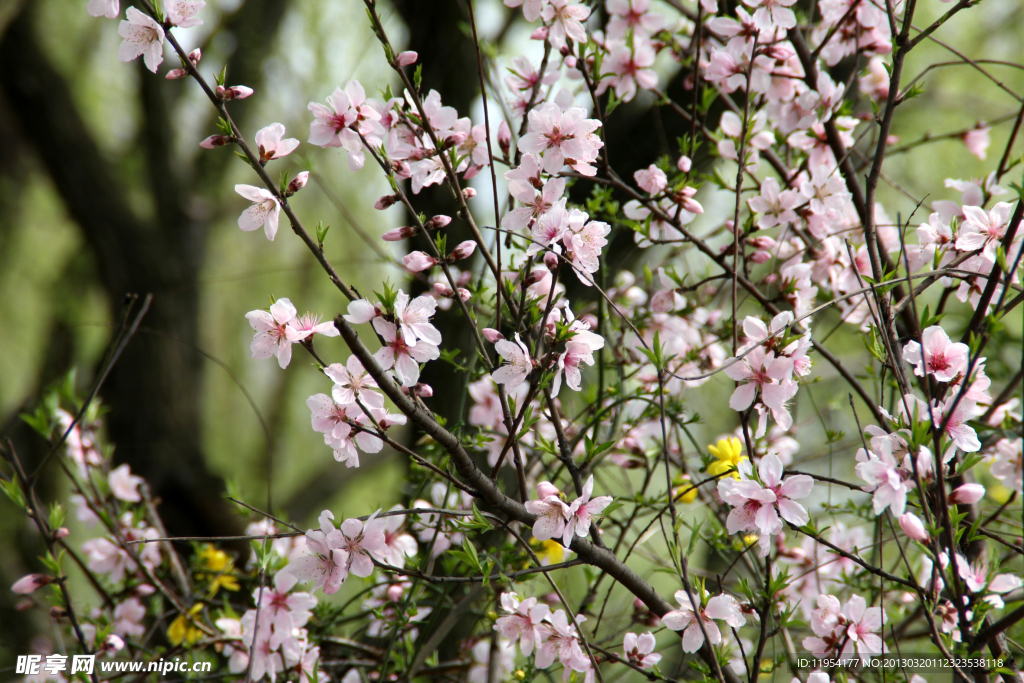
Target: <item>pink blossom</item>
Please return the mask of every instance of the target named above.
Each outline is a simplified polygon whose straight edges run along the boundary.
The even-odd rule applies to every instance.
[[[197,18],[196,16],[201,9],[205,7],[206,3],[202,0],[165,0],[165,12],[167,19],[171,24],[180,28],[187,28],[203,24],[203,20]]]
[[[723,500],[734,507],[727,519],[727,527],[730,534],[742,531],[757,531],[760,535],[761,556],[767,556],[770,537],[782,532],[784,520],[798,527],[804,526],[810,519],[805,507],[794,501],[806,497],[813,488],[813,479],[806,475],[795,475],[782,480],[783,468],[781,460],[773,453],[769,453],[757,464],[761,484],[745,476],[750,468],[749,461],[742,462],[740,468],[741,480],[728,477],[718,481],[718,491]]]
[[[251,311],[245,315],[256,332],[250,348],[254,359],[261,359],[276,355],[281,369],[286,368],[290,362],[292,353],[291,345],[306,338],[310,333],[298,331],[294,326],[296,319],[296,309],[289,299],[283,297],[271,305],[269,312],[262,310]]]
[[[643,669],[653,668],[661,661],[662,655],[654,652],[656,645],[655,637],[650,632],[639,635],[628,631],[624,636],[623,647],[623,654],[624,658]]]
[[[276,196],[267,189],[243,184],[236,184],[235,191],[253,204],[241,214],[238,220],[238,227],[244,231],[253,231],[263,226],[267,238],[273,242],[279,225],[279,217],[281,206]]]
[[[590,8],[579,4],[579,0],[547,0],[547,4],[543,8],[541,15],[545,23],[549,25],[548,40],[554,49],[559,50],[566,46],[566,40],[571,38],[574,42],[585,44],[587,40],[587,33],[582,23],[590,16]]]
[[[394,308],[394,316],[401,329],[403,337],[409,346],[415,346],[419,339],[430,344],[439,345],[443,339],[437,329],[429,322],[436,310],[436,300],[429,296],[423,295],[411,300],[408,294],[400,290],[396,298]]]
[[[705,644],[704,631],[706,631],[710,646],[722,643],[721,632],[715,620],[725,621],[731,627],[738,628],[744,625],[746,621],[735,599],[727,595],[720,595],[710,598],[705,605],[695,604],[686,590],[680,590],[675,592],[675,597],[680,606],[678,610],[669,611],[662,618],[663,625],[675,631],[682,631],[682,648],[684,652],[696,652]],[[698,620],[703,623],[703,632]]]
[[[542,12],[548,0],[503,0],[506,7],[514,8],[522,6],[525,19],[529,22],[533,22],[540,18]]]
[[[320,316],[312,313],[307,313],[298,317],[293,321],[292,325],[297,332],[302,333],[307,333],[307,339],[311,339],[315,334],[319,334],[325,337],[338,337],[340,333],[335,325],[333,321],[320,322]]]
[[[564,668],[582,672],[588,671],[591,665],[589,659],[583,652],[579,643],[576,627],[570,624],[564,610],[557,610],[549,615],[542,625],[541,641],[538,646],[535,657],[535,664],[538,669],[548,668],[557,658]],[[578,625],[587,618],[578,614],[575,620]]]
[[[653,195],[659,193],[664,190],[667,184],[667,178],[664,172],[653,164],[646,169],[637,170],[634,174],[634,178],[639,186],[646,192]]]
[[[266,619],[264,623],[270,626],[273,632],[270,642],[271,648],[277,649],[283,641],[292,637],[294,629],[304,627],[312,615],[311,609],[318,603],[316,598],[305,592],[290,592],[298,580],[295,575],[281,570],[275,577],[273,588],[267,587],[254,589],[253,602],[261,606],[261,620]]]
[[[658,85],[658,76],[652,68],[657,55],[649,43],[634,42],[633,50],[623,44],[612,48],[603,65],[608,70],[598,85],[597,92],[601,95],[608,87],[614,87],[616,97],[625,102],[631,101],[635,96],[638,89],[650,90]]]
[[[794,210],[801,202],[800,194],[794,190],[781,190],[777,179],[773,177],[768,177],[761,183],[760,194],[747,200],[751,211],[761,214],[757,222],[757,228],[764,230],[779,226],[791,225],[798,220],[797,214]]]
[[[564,512],[566,519],[565,528],[562,535],[562,543],[567,547],[571,544],[574,534],[582,537],[588,535],[593,518],[611,504],[613,499],[611,496],[601,496],[591,499],[594,483],[594,478],[592,474],[584,484],[581,496],[573,501]]]
[[[905,510],[907,492],[910,486],[910,474],[899,466],[893,454],[892,440],[884,438],[872,439],[871,450],[860,449],[856,456],[856,474],[867,483],[862,489],[868,492],[873,492],[873,505],[875,516],[879,515],[888,507],[895,516],[902,516]]]
[[[118,32],[123,39],[118,51],[118,57],[120,61],[127,62],[143,56],[145,65],[151,72],[156,73],[157,69],[163,60],[163,52],[164,32],[162,26],[153,19],[133,7],[129,7],[126,13],[127,20],[121,21]]]
[[[984,160],[987,155],[987,150],[990,144],[990,126],[980,124],[975,128],[970,130],[962,136],[963,141],[968,151],[979,159]]]
[[[108,483],[112,494],[119,499],[128,502],[140,502],[142,499],[138,491],[138,486],[144,482],[143,478],[138,476],[132,475],[128,464],[123,464],[112,470],[108,478]]]
[[[1004,438],[996,442],[995,451],[990,468],[990,473],[1004,485],[1021,493],[1024,486],[1024,439],[1019,438],[1014,441]]]
[[[525,505],[528,512],[538,516],[532,530],[535,538],[540,541],[544,541],[564,536],[569,515],[569,506],[562,502],[558,489],[546,481],[538,484],[537,489],[538,499],[527,501]],[[571,533],[569,537],[571,543]]]
[[[404,335],[398,335],[399,329],[396,325],[381,318],[374,318],[373,323],[374,328],[387,344],[375,353],[374,357],[380,365],[382,369],[387,370],[393,367],[402,385],[408,387],[416,386],[419,376],[419,364],[439,358],[440,353],[437,346],[421,338],[413,347],[406,342]]]
[[[981,444],[973,427],[969,426],[968,421],[974,418],[979,410],[975,401],[966,399],[958,402],[952,415],[946,425],[946,433],[957,447],[966,453],[980,451]],[[945,416],[956,400],[956,396],[952,396],[941,406],[933,406],[932,412],[935,425],[939,425],[945,420]]]
[[[757,8],[753,16],[755,28],[765,33],[773,34],[779,29],[784,30],[796,27],[796,21],[794,13],[789,7],[795,4],[796,0],[743,0],[744,4]]]
[[[518,168],[506,172],[504,176],[509,182],[509,193],[523,205],[512,210],[502,218],[502,227],[508,230],[516,230],[528,227],[531,221],[539,219],[554,207],[564,193],[565,179],[553,178],[542,183],[540,176],[540,166],[536,157],[531,154],[524,154]]]
[[[285,127],[279,123],[273,123],[268,126],[259,130],[255,136],[255,141],[258,147],[261,161],[264,162],[286,156],[296,149],[299,144],[298,140],[294,138],[282,139],[285,133]]]
[[[965,372],[970,351],[965,343],[952,343],[945,331],[940,326],[931,326],[922,332],[923,351],[922,345],[915,341],[908,342],[902,351],[907,362],[915,365],[915,375],[920,376],[933,373],[936,379],[942,382],[949,382],[959,374]]]
[[[380,560],[392,566],[399,567],[405,567],[407,557],[416,557],[418,548],[415,538],[403,530],[405,519],[403,515],[389,515],[378,519],[384,538],[383,546],[377,550],[377,555]],[[400,505],[392,507],[392,511],[403,509]]]
[[[552,385],[552,396],[557,396],[561,386],[562,374],[564,370],[567,385],[575,391],[580,391],[582,375],[580,369],[581,364],[594,365],[594,359],[590,346],[581,342],[571,341],[566,344],[566,350],[559,356],[556,373]]]
[[[592,133],[601,125],[599,121],[586,118],[586,111],[578,107],[569,107],[564,113],[556,103],[545,103],[530,111],[528,133],[520,141],[519,147],[522,152],[543,155],[543,169],[550,174],[558,173],[566,163],[571,163],[574,169],[585,175],[592,175],[597,172],[591,164],[597,157],[597,152],[604,143]]]
[[[515,342],[503,339],[495,343],[495,350],[507,362],[491,373],[491,377],[499,384],[504,384],[508,390],[522,384],[533,370],[533,363],[526,345],[522,342],[518,333],[515,334]]]
[[[542,636],[542,623],[550,614],[549,606],[538,602],[537,598],[531,597],[521,601],[515,593],[505,592],[501,594],[501,606],[505,616],[499,617],[495,623],[495,628],[501,635],[514,643],[518,642],[521,653],[527,657],[531,655],[536,644]]]
[[[994,262],[996,248],[1006,232],[1013,209],[1013,205],[1007,202],[1001,202],[994,205],[991,211],[986,212],[983,208],[965,205],[962,209],[965,219],[956,242],[956,248],[962,251],[972,251],[983,248],[983,253],[989,261]]]
[[[999,574],[989,578],[988,567],[984,560],[979,560],[969,564],[963,555],[957,552],[954,556],[954,561],[958,574],[965,582],[968,589],[973,593],[986,594],[984,600],[996,608],[1005,607],[1001,596],[1024,585],[1024,580],[1012,573]]]
[[[311,529],[306,532],[306,555],[292,560],[283,571],[291,574],[301,581],[314,580],[314,591],[322,587],[326,594],[336,593],[347,576],[348,562],[347,552],[341,548],[342,537],[341,532],[334,528],[332,521],[334,517],[330,511],[325,510],[319,515],[320,529]]]
[[[608,37],[613,40],[625,40],[630,29],[634,30],[634,35],[649,38],[659,32],[665,25],[665,18],[661,15],[650,11],[651,0],[608,0],[606,9],[610,16],[607,29]]]
[[[343,147],[348,153],[348,162],[350,169],[355,170],[362,168],[365,158],[361,136],[371,145],[379,145],[383,138],[384,130],[380,123],[381,117],[376,108],[366,99],[364,89],[358,81],[352,80],[347,83],[344,89],[338,88],[328,97],[326,106],[318,103],[310,103],[307,108],[315,116],[309,131],[309,143],[322,147]]]
[[[858,80],[858,85],[861,92],[876,100],[885,100],[888,96],[890,80],[889,74],[882,58],[876,56],[869,60],[865,75]]]
[[[759,394],[763,404],[770,409],[775,420],[783,429],[788,429],[792,424],[792,417],[784,404],[796,394],[797,385],[791,378],[793,367],[793,361],[785,357],[776,357],[773,351],[766,352],[762,347],[758,347],[749,353],[740,361],[726,368],[724,372],[729,378],[739,382],[730,400],[730,408],[742,412],[751,406]]]
[[[347,569],[350,574],[361,577],[368,577],[374,570],[373,559],[381,560],[387,556],[384,534],[384,522],[376,517],[380,510],[376,510],[365,523],[358,519],[347,519],[341,524],[340,529],[341,536],[338,540],[339,547],[346,551],[348,559],[348,565]]]
[[[803,645],[817,655],[833,654],[845,657],[851,655],[855,649],[860,656],[878,654],[885,651],[884,643],[878,633],[885,622],[885,616],[880,607],[867,607],[864,598],[856,595],[841,609],[839,600],[833,596],[823,594],[818,597],[818,608],[812,612],[811,627],[816,636],[803,639]]]
[[[375,380],[367,373],[358,357],[351,355],[344,366],[337,363],[327,366],[323,373],[335,383],[332,392],[333,399],[340,405],[345,406],[358,402],[370,408],[383,408],[385,398],[377,391],[378,386]]]
[[[119,14],[119,0],[89,0],[87,7],[87,12],[94,17],[104,17],[112,19],[116,18]]]
[[[344,318],[347,322],[354,325],[368,323],[381,314],[380,308],[365,299],[359,299],[350,302]]]
[[[145,634],[146,628],[143,622],[147,612],[146,608],[138,598],[133,596],[123,601],[114,608],[112,630],[116,634],[127,637],[138,637]]]

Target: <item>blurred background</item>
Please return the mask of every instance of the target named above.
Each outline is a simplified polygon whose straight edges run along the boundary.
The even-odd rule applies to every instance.
[[[169,57],[155,77],[140,62],[119,63],[117,21],[91,18],[83,0],[8,0],[0,3],[0,428],[29,463],[43,456],[47,446],[17,418],[72,370],[78,391],[88,392],[105,348],[120,324],[126,293],[153,294],[153,305],[101,391],[114,458],[149,480],[173,534],[202,535],[237,532],[243,523],[221,496],[228,481],[253,503],[267,501],[268,471],[274,510],[302,526],[324,509],[361,511],[400,501],[405,463],[389,452],[363,457],[360,469],[345,469],[310,428],[306,396],[327,390],[323,379],[299,352],[285,373],[272,360],[252,361],[246,312],[269,305],[269,297],[289,297],[298,309],[332,318],[347,304],[284,224],[275,242],[237,229],[236,219],[247,203],[233,192],[234,183],[255,183],[252,171],[227,149],[201,151],[197,142],[216,131],[212,108],[193,81],[162,78],[177,60]],[[202,26],[177,32],[186,50],[202,47],[201,69],[209,78],[227,64],[227,84],[253,87],[255,95],[230,107],[246,136],[276,120],[305,144],[310,116],[305,107],[356,77],[374,98],[389,84],[397,90],[358,0],[207,0]],[[903,142],[967,130],[982,120],[993,124],[988,160],[976,159],[955,135],[891,158],[879,196],[891,218],[907,219],[920,199],[926,200],[911,223],[925,223],[932,200],[960,198],[942,185],[945,178],[982,178],[998,165],[1023,89],[1024,5],[993,0],[963,13],[911,56],[904,72],[906,81],[936,64],[958,61],[954,49],[978,60],[975,65],[944,66],[924,73],[924,93],[903,106],[893,132]],[[408,281],[379,235],[403,221],[398,209],[377,213],[371,204],[389,188],[373,167],[350,172],[342,152],[303,145],[286,160],[274,162],[272,174],[310,169],[314,178],[292,203],[310,230],[318,220],[331,227],[324,250],[344,279],[365,293]],[[424,87],[439,89],[446,104],[481,122],[477,71],[464,0],[395,0],[382,4],[391,41],[421,54]],[[608,123],[609,149],[622,178],[672,150],[682,124],[642,97],[616,110]],[[829,368],[817,363],[814,405],[799,404],[800,457],[812,459],[855,443],[844,389]],[[0,501],[0,646],[24,653],[28,637],[6,586],[34,567],[38,547],[26,523],[5,500]],[[484,38],[503,52],[490,76],[501,80],[512,55],[540,52],[518,10],[507,10],[499,0],[476,0],[477,22]],[[737,426],[733,411],[706,409],[697,437],[708,443]],[[707,213],[698,234],[720,226],[733,201],[702,191]],[[990,358],[988,372],[998,392],[1020,362],[1018,345],[1004,358]],[[639,253],[628,234],[614,254],[639,274],[643,259],[659,260],[655,250]],[[722,376],[700,390],[700,406],[726,405],[732,387]],[[437,410],[447,411],[442,380],[451,367],[435,361],[424,376],[438,389]],[[420,197],[424,213],[455,213],[442,192],[425,191]],[[673,63],[661,64],[663,89],[682,98],[682,80]],[[922,0],[916,23],[922,27],[950,7],[934,0]],[[328,361],[344,361],[343,342],[322,340],[317,347]],[[860,342],[835,337],[852,362],[863,362]],[[62,489],[55,467],[41,483],[47,500]],[[826,448],[826,429],[847,431],[843,442]],[[1020,312],[1008,323],[1010,337],[1020,341]],[[492,224],[488,200],[480,200],[481,223]],[[485,198],[490,190],[486,170],[475,182]],[[1020,182],[1020,166],[1004,180]]]

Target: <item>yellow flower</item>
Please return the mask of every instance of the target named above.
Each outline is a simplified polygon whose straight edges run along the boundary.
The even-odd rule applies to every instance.
[[[203,637],[203,632],[195,622],[194,618],[204,607],[203,603],[199,602],[189,609],[188,614],[181,614],[169,625],[167,633],[168,639],[173,645],[178,646],[183,643],[187,646],[193,645]]]
[[[708,466],[708,473],[713,476],[721,475],[733,469],[730,476],[736,479],[740,478],[736,469],[740,463],[748,458],[742,455],[743,449],[739,439],[735,437],[728,438],[719,440],[717,444],[708,446],[709,453],[717,459]]]
[[[760,535],[752,532],[734,540],[733,544],[734,550],[741,551],[748,547],[759,542]]]
[[[698,492],[697,487],[693,486],[692,478],[688,475],[680,475],[674,479],[673,495],[679,501],[686,504],[692,503],[696,498]]]
[[[237,591],[241,589],[234,572],[233,560],[227,553],[209,544],[205,544],[198,554],[198,559],[204,571],[198,575],[209,581],[208,595],[213,598],[221,588],[230,591]]]
[[[540,548],[535,550],[536,554],[541,561],[543,565],[557,564],[563,561],[565,550],[562,545],[556,541],[551,539],[544,541],[540,541],[535,538],[531,538],[531,545],[535,546]]]

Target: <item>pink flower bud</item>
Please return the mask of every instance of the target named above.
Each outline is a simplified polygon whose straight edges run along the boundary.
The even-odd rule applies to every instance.
[[[774,239],[768,236],[763,235],[748,239],[748,244],[758,249],[766,250],[775,247],[777,243]]]
[[[400,67],[408,66],[415,64],[418,59],[418,53],[414,51],[403,51],[397,55],[396,62]]]
[[[197,48],[189,53],[188,58],[190,62],[194,65],[198,65],[201,59],[201,49]]]
[[[397,194],[393,195],[386,195],[379,198],[375,203],[374,208],[378,210],[383,210],[390,207],[400,200],[400,195]]]
[[[463,197],[468,200],[476,197],[477,193],[475,189],[471,187],[467,187],[462,190]]]
[[[217,85],[214,91],[216,96],[220,99],[225,99],[227,91],[222,85]]]
[[[908,512],[899,517],[899,523],[901,528],[908,538],[918,541],[924,542],[930,539],[928,534],[921,520],[912,513]]]
[[[60,527],[53,532],[54,539],[58,540],[62,539],[67,538],[70,533],[68,527]]]
[[[692,160],[687,156],[684,155],[679,157],[676,166],[678,170],[685,173],[689,172],[692,166]]]
[[[199,143],[201,148],[208,149],[213,149],[217,147],[224,146],[231,144],[232,138],[222,135],[211,135]]]
[[[446,215],[436,215],[431,218],[425,223],[425,227],[427,230],[431,230],[443,228],[449,225],[452,219]]]
[[[549,276],[549,272],[544,269],[534,269],[524,278],[524,286],[529,287],[540,282],[545,278]]]
[[[381,237],[382,241],[393,242],[400,241],[413,236],[418,233],[418,228],[413,226],[406,226],[386,231]]]
[[[288,194],[293,194],[304,187],[308,183],[309,171],[302,171],[296,175],[296,176],[289,184],[287,190]]]
[[[498,330],[491,328],[483,328],[481,332],[484,338],[490,343],[496,343],[496,342],[504,339],[504,337]]]
[[[543,499],[552,496],[558,497],[560,493],[559,489],[551,483],[547,481],[544,481],[537,484],[537,493],[538,499]]]
[[[679,202],[683,209],[694,214],[703,214],[703,208],[700,203],[690,197],[683,196]]]
[[[465,302],[469,301],[471,297],[471,293],[469,290],[460,287],[457,290],[459,296],[462,301]]]
[[[477,246],[475,241],[469,240],[465,240],[454,248],[449,256],[449,261],[453,261],[462,260],[470,257],[474,252]]]
[[[414,388],[415,392],[420,396],[425,398],[429,398],[433,396],[433,390],[431,386],[427,384],[422,383],[418,383]]]
[[[533,32],[530,36],[531,40],[543,41],[547,39],[549,31],[547,27],[542,26],[533,31]]]
[[[466,133],[462,132],[453,132],[446,137],[446,142],[452,145],[460,145],[464,143],[468,137]]]
[[[110,634],[104,641],[100,649],[105,654],[114,655],[125,647],[125,641],[116,634]]]
[[[450,298],[454,296],[454,292],[446,283],[442,282],[435,282],[432,287],[435,293],[439,296],[445,298]]]
[[[559,266],[560,260],[557,254],[551,251],[547,251],[544,255],[543,260],[544,265],[551,271],[554,272]]]
[[[577,64],[577,59],[573,55],[567,55],[564,60],[566,67],[570,69],[575,69]]]
[[[432,267],[438,263],[436,259],[421,251],[414,251],[403,258],[403,262],[406,268],[412,272],[420,272]]]
[[[218,96],[225,100],[245,99],[251,96],[254,91],[249,87],[239,85],[241,86],[233,86],[226,88],[222,86],[218,86],[215,92]]]
[[[954,490],[948,498],[948,502],[952,504],[972,504],[978,502],[985,494],[985,486],[975,483],[969,483],[961,486]]]
[[[178,68],[180,69],[173,69],[168,72],[165,77],[168,80],[175,80],[182,79],[188,76],[188,72],[186,70]]]
[[[508,125],[506,121],[502,120],[498,127],[497,136],[497,140],[500,148],[506,157],[510,154],[511,139],[511,133]]]
[[[391,584],[387,590],[388,601],[396,603],[400,601],[403,595],[404,590],[401,584]]]
[[[765,263],[771,259],[771,255],[770,252],[764,251],[758,251],[748,256],[749,260],[757,264],[761,264]]]
[[[53,578],[47,575],[36,573],[25,575],[13,584],[11,590],[18,594],[28,595],[45,586],[53,582]]]
[[[761,49],[762,53],[772,59],[778,61],[786,61],[795,55],[794,50],[780,45],[770,45]]]

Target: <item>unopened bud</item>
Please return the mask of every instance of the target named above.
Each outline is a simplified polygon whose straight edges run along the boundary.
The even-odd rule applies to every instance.
[[[899,525],[908,538],[918,541],[924,542],[930,539],[928,534],[921,520],[912,513],[908,512],[899,517]]]
[[[481,332],[484,338],[490,343],[496,343],[496,342],[504,339],[504,337],[498,330],[491,328],[483,328]]]
[[[233,141],[230,137],[222,135],[211,135],[199,143],[200,147],[207,149],[213,149],[217,147],[229,145]]]
[[[558,255],[551,251],[547,251],[544,255],[543,260],[544,265],[551,271],[554,272],[559,266],[559,259]]]
[[[684,155],[679,157],[676,166],[678,170],[685,173],[689,172],[692,166],[692,160],[687,156]]]
[[[477,192],[473,187],[467,187],[462,190],[463,197],[468,200],[477,197]]]
[[[570,69],[574,69],[577,65],[577,61],[576,57],[570,54],[570,55],[566,56],[564,60],[566,67]]]
[[[454,248],[449,256],[449,261],[453,261],[462,260],[470,257],[475,251],[477,245],[475,241],[469,240],[465,240]]]
[[[762,235],[747,240],[748,243],[755,248],[765,250],[770,249],[776,246],[776,241],[772,238],[768,236]]]
[[[397,603],[403,596],[403,588],[401,584],[393,584],[388,587],[387,592],[387,596],[389,601]]]
[[[548,276],[548,272],[543,269],[534,269],[524,278],[524,286],[529,287],[541,281]]]
[[[506,121],[502,120],[498,127],[497,136],[497,140],[500,148],[506,157],[509,155],[511,143],[511,132]]]
[[[196,48],[189,53],[188,58],[190,62],[194,65],[198,65],[201,59],[202,54],[200,49]]]
[[[451,298],[455,295],[453,291],[445,282],[435,282],[432,287],[435,293],[439,296],[445,298]]]
[[[69,533],[69,529],[66,527],[60,527],[54,531],[53,534],[55,540],[59,540],[68,537]]]
[[[446,215],[436,215],[429,219],[424,226],[427,230],[433,230],[443,228],[449,225],[452,219]]]
[[[977,502],[985,495],[985,487],[979,484],[973,483],[969,483],[961,486],[954,490],[950,495],[948,501],[952,504],[972,504]]]
[[[25,595],[30,594],[41,588],[53,582],[53,577],[37,573],[33,573],[25,576],[14,583],[10,589],[15,593]]]
[[[761,264],[765,263],[771,259],[771,255],[770,252],[764,251],[757,251],[752,254],[748,257],[750,261],[756,264]]]
[[[250,97],[254,91],[250,88],[246,86],[233,86],[225,88],[224,86],[217,86],[215,93],[220,99],[227,100],[244,99]]]
[[[406,268],[412,272],[420,272],[429,269],[438,263],[438,260],[422,251],[414,251],[403,258],[403,262]]]
[[[459,296],[462,301],[465,302],[469,301],[471,297],[471,292],[465,288],[460,287],[457,290]]]
[[[549,31],[548,27],[542,26],[532,32],[530,36],[531,40],[543,41],[547,39]]]
[[[418,228],[414,226],[406,226],[386,231],[381,237],[382,241],[395,242],[403,240],[413,236],[418,233]]]
[[[374,208],[378,210],[383,210],[390,207],[400,200],[401,196],[398,193],[393,195],[386,195],[379,198],[375,203]]]
[[[424,398],[429,398],[433,396],[433,390],[431,386],[427,384],[422,383],[418,383],[414,388],[415,393],[420,396]]]
[[[794,50],[781,45],[770,45],[762,48],[761,50],[763,54],[776,61],[786,61],[793,57],[795,54]]]
[[[396,61],[399,66],[409,66],[416,63],[418,59],[418,53],[414,51],[403,51],[397,55]]]
[[[101,647],[101,651],[106,654],[115,654],[125,647],[125,643],[123,639],[116,634],[109,634]]]
[[[186,70],[178,68],[180,69],[173,69],[168,72],[165,77],[168,80],[175,80],[182,79],[188,76],[188,72]]]
[[[50,617],[55,620],[59,620],[67,616],[67,612],[62,608],[57,606],[52,606],[49,611]]]
[[[302,171],[296,175],[296,177],[288,184],[287,191],[289,194],[293,194],[303,188],[308,183],[309,171]]]
[[[549,481],[543,481],[538,483],[536,487],[538,499],[544,499],[550,497],[559,497],[561,491]]]

